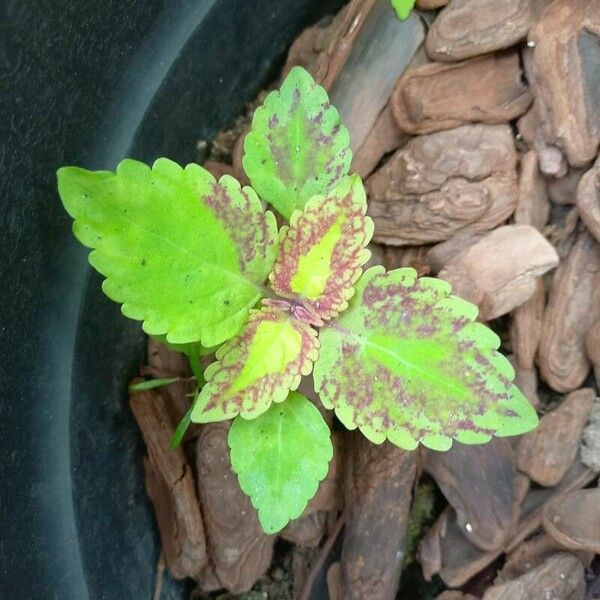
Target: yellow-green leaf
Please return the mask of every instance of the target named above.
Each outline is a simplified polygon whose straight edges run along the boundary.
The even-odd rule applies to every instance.
[[[203,167],[192,163],[184,169],[169,159],[160,158],[151,167],[129,158],[120,163],[115,173],[104,171],[95,172],[76,167],[63,167],[58,172],[59,193],[66,209],[74,219],[73,232],[83,244],[93,249],[89,257],[90,262],[104,277],[103,290],[112,299],[122,304],[123,315],[143,321],[144,330],[151,335],[166,335],[167,342],[184,344],[201,340],[203,346],[214,346],[230,338],[237,333],[247,318],[249,309],[262,297],[262,285],[270,271],[275,257],[277,238],[274,214],[264,211],[258,198],[251,188],[241,188],[233,178],[224,175],[218,183]]]

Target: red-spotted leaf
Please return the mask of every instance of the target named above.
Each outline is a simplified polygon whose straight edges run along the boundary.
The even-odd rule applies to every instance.
[[[445,450],[451,446],[452,438],[467,444],[485,443],[493,435],[502,436],[517,435],[533,429],[537,424],[537,414],[523,395],[512,383],[514,372],[508,360],[496,351],[501,340],[489,329],[475,320],[478,311],[476,307],[450,294],[450,285],[442,280],[430,278],[417,279],[415,270],[407,268],[387,272],[381,267],[374,267],[366,272],[358,282],[356,296],[351,300],[349,308],[333,326],[324,328],[320,333],[321,350],[314,371],[315,389],[326,407],[335,409],[336,414],[348,429],[358,427],[373,442],[380,443],[386,439],[405,449],[414,449],[419,442],[432,449]]]
[[[365,247],[371,239],[373,231],[373,222],[366,214],[366,198],[360,176],[354,175],[345,178],[326,195],[311,198],[302,212],[296,211],[292,216],[289,227],[283,226],[280,233],[280,251],[270,278],[273,290],[284,298],[299,300],[314,315],[312,321],[317,325],[337,315],[347,307],[349,298],[354,294],[354,285],[371,253]]]
[[[216,354],[217,361],[208,367],[204,373],[206,382],[196,401],[191,417],[194,422],[211,422],[230,419],[239,414],[244,418],[254,418],[267,410],[272,402],[283,402],[290,391],[298,387],[302,375],[309,374],[318,355],[318,341],[316,331],[310,325],[276,309],[266,308],[252,311],[249,320],[238,336],[221,347]]]
[[[317,194],[325,193],[350,171],[351,155],[348,132],[341,122],[337,110],[329,104],[326,91],[315,83],[309,73],[300,67],[294,67],[287,76],[280,89],[269,93],[262,106],[255,111],[250,131],[244,141],[243,167],[258,195],[270,203],[285,217],[289,219],[294,210],[303,208],[307,200]]]

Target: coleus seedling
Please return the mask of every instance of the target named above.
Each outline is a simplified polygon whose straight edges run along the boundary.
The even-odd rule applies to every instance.
[[[477,320],[477,307],[452,295],[448,282],[418,275],[411,267],[389,271],[375,266],[362,273],[373,231],[361,178],[350,173],[349,135],[324,91],[305,70],[296,67],[256,111],[244,145],[243,165],[252,186],[243,187],[228,174],[217,180],[197,163],[182,167],[163,157],[150,166],[128,158],[119,164],[115,173],[66,166],[58,171],[58,188],[66,210],[74,219],[74,234],[91,249],[89,261],[105,278],[102,288],[109,297],[122,304],[123,315],[142,321],[144,330],[188,354],[200,384],[196,400],[176,434],[179,440],[189,420],[202,423],[233,419],[229,435],[232,465],[243,490],[250,496],[264,530],[273,534],[301,514],[327,472],[332,453],[329,428],[315,404],[296,391],[302,377],[313,373],[315,393],[349,430],[357,428],[375,444],[385,440],[411,451],[420,443],[434,450],[448,450],[453,439],[466,444],[483,444],[495,436],[517,435],[537,426],[537,414],[512,381],[515,373],[507,359],[497,352],[499,337]],[[217,345],[215,360],[202,375],[198,367],[198,355]],[[289,223],[277,231],[275,213],[263,209],[261,199],[270,203]]]

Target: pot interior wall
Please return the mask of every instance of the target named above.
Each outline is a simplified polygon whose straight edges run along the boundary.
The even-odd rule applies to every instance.
[[[196,141],[212,139],[276,73],[292,40],[306,26],[340,7],[341,0],[177,0],[132,0],[127,3],[72,3],[67,0],[47,9],[25,0],[17,29],[49,37],[41,64],[37,49],[25,58],[38,67],[29,72],[31,93],[37,93],[34,110],[38,128],[52,128],[54,136],[38,153],[40,205],[51,205],[46,214],[38,213],[35,225],[49,253],[36,262],[31,281],[40,297],[36,310],[41,321],[25,325],[40,336],[33,362],[41,366],[35,381],[23,383],[23,391],[38,408],[11,413],[20,424],[8,446],[30,439],[12,473],[25,483],[2,515],[10,559],[3,567],[6,598],[28,597],[94,599],[152,598],[159,544],[151,508],[144,492],[141,469],[143,446],[127,405],[127,383],[143,360],[145,341],[139,324],[128,320],[101,292],[101,278],[86,265],[85,251],[75,245],[69,233],[70,220],[58,205],[53,171],[64,162],[112,170],[125,155],[150,162],[162,155],[184,163],[198,159]],[[185,584],[167,581],[161,598],[184,598]],[[44,95],[53,99],[44,115]],[[7,511],[17,515],[12,524]]]

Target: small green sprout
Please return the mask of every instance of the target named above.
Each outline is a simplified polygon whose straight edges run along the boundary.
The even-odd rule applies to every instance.
[[[296,391],[302,377],[313,373],[315,392],[349,430],[357,428],[375,444],[387,440],[410,451],[420,443],[435,450],[448,450],[453,439],[466,444],[482,444],[497,436],[517,435],[533,429],[539,420],[531,405],[513,384],[514,372],[508,360],[498,352],[500,338],[477,320],[477,307],[452,295],[448,282],[418,275],[413,269],[362,268],[370,256],[366,247],[374,233],[360,176],[350,174],[349,135],[324,91],[305,70],[296,67],[255,112],[242,163],[253,187],[243,187],[227,174],[217,181],[197,163],[182,167],[163,157],[150,166],[128,158],[119,164],[115,173],[66,166],[58,171],[58,189],[65,207],[74,220],[74,235],[92,250],[88,260],[105,277],[103,291],[122,306],[123,315],[142,321],[144,330],[193,357],[199,390],[192,408],[177,430],[173,443],[180,441],[190,421],[202,423],[234,419],[229,435],[232,463],[244,491],[250,496],[264,530],[272,534],[300,515],[327,472],[332,453],[329,428],[314,404]],[[215,362],[198,374],[200,349],[217,346]],[[289,223],[277,231],[275,214],[264,210],[260,200],[268,201]]]

